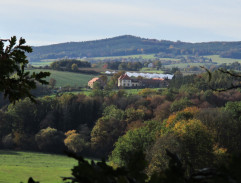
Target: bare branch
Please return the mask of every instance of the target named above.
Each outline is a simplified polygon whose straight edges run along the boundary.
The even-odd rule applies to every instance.
[[[231,72],[226,70],[224,70],[220,68],[221,69],[217,69],[221,72],[227,74],[231,76],[241,78],[241,75],[240,75],[236,73]]]

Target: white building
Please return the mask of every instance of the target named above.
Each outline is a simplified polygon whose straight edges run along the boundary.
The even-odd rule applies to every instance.
[[[118,79],[118,87],[132,87],[132,83],[131,78],[126,74],[121,75]]]

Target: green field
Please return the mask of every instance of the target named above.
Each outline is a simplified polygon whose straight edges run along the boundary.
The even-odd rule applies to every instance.
[[[124,88],[126,89],[120,89],[122,90],[128,94],[130,94],[137,95],[140,91],[144,89],[145,88],[135,89],[130,89]],[[92,92],[94,90],[90,89],[86,89],[82,91],[70,92],[64,92],[67,93],[71,93],[76,95],[79,94],[83,94],[89,96]],[[162,88],[151,88],[151,90],[155,90],[156,91],[164,89]],[[114,89],[116,90],[112,90],[112,92],[117,92],[121,90],[118,89]],[[51,95],[54,96],[56,95]]]
[[[68,93],[76,95],[80,94],[88,96],[92,93],[92,89],[83,89],[85,90],[77,91],[63,92],[64,93]],[[53,97],[57,95],[55,94],[51,95],[49,95]]]
[[[141,91],[146,88],[142,88],[140,89],[123,89],[127,94],[131,94],[136,95]],[[158,92],[159,90],[163,90],[165,88],[150,88],[150,89],[155,91]]]
[[[199,67],[200,66],[204,66],[208,64],[202,63],[180,63],[178,64],[164,65],[165,68],[170,68],[177,67],[181,69],[189,67],[188,66],[188,65],[191,66],[195,66]]]
[[[141,54],[137,55],[133,55],[121,56],[116,56],[102,57],[91,57],[90,59],[100,60],[109,59],[124,58],[137,58],[142,57],[144,59],[154,59],[156,58],[154,54]]]
[[[212,55],[208,56],[204,56],[207,58],[211,58],[213,62],[217,62],[217,64],[221,64],[225,63],[229,64],[230,63],[237,62],[241,63],[241,59],[237,59],[227,58],[223,58],[218,55]]]
[[[161,70],[157,70],[156,68],[152,68],[144,67],[138,72],[152,73],[156,73],[161,74],[164,72]]]
[[[35,67],[40,67],[41,65],[41,67],[49,65],[54,61],[40,61],[38,62],[30,62],[31,65]]]
[[[23,182],[23,183],[27,182],[27,181],[30,176],[42,183],[57,183],[62,182],[61,176],[62,177],[71,175],[71,168],[78,163],[73,159],[66,156],[60,155],[49,154],[29,152],[9,151],[0,150],[0,183],[18,183]]]
[[[37,72],[35,73],[42,71],[46,72],[50,72],[52,74],[46,79],[49,80],[50,78],[54,78],[57,81],[56,86],[57,87],[72,86],[81,87],[85,87],[87,85],[88,81],[92,79],[92,78],[97,76],[93,75],[81,74],[79,73],[67,72],[51,70],[47,70],[43,69],[44,70],[38,69],[34,69],[32,70],[28,70],[31,72]]]

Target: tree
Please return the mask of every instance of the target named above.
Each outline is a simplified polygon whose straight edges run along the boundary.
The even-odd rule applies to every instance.
[[[13,103],[21,98],[28,97],[34,102],[34,96],[29,92],[36,87],[36,82],[43,84],[47,84],[49,83],[43,79],[51,74],[47,72],[34,73],[30,74],[30,72],[25,72],[25,68],[27,67],[28,62],[27,57],[24,53],[31,53],[33,49],[29,46],[23,45],[27,42],[22,38],[19,39],[19,43],[17,44],[17,40],[16,36],[12,36],[10,40],[0,40],[0,92],[4,92],[4,97],[9,99]],[[10,43],[7,46],[3,44],[7,41]]]
[[[159,131],[161,126],[159,122],[153,121],[147,121],[143,127],[137,129],[131,130],[129,130],[126,134],[119,138],[117,142],[115,143],[115,147],[111,154],[110,159],[110,160],[114,165],[121,166],[125,166],[130,159],[133,158],[133,154],[141,152],[145,152],[147,149],[151,147],[155,140],[156,136],[156,132]]]
[[[118,80],[118,79],[121,75],[125,73],[124,71],[119,71],[119,72],[114,74],[110,79],[108,83],[108,87],[111,88],[117,88]]]
[[[22,133],[31,134],[33,135],[37,133],[40,129],[40,125],[42,120],[44,120],[49,112],[53,110],[56,106],[55,104],[55,100],[50,98],[51,97],[46,97],[44,98],[38,99],[36,100],[37,104],[32,103],[29,98],[16,102],[15,105],[10,105],[9,104],[8,109],[6,114],[9,116],[8,123],[10,122],[13,126],[12,127],[13,130]]]
[[[99,118],[92,130],[91,135],[91,140],[92,146],[94,149],[98,149],[99,154],[103,156],[104,155],[108,155],[113,149],[113,145],[119,137],[123,134],[125,130],[126,124],[124,121],[124,113],[125,112],[113,105],[106,107],[103,113],[103,117]]]
[[[71,69],[74,71],[78,71],[78,65],[76,64],[72,64]]]
[[[66,137],[67,136],[65,140],[64,141],[65,144],[69,150],[73,152],[78,153],[82,152],[84,148],[85,148],[89,145],[88,144],[80,134],[75,131],[77,130],[71,130],[65,133]]]
[[[53,128],[48,127],[48,128],[40,130],[35,136],[35,140],[39,149],[42,151],[51,152],[64,152],[65,148],[64,147],[64,137],[65,137],[63,133]]]
[[[183,109],[192,105],[191,101],[190,101],[186,98],[182,98],[179,100],[175,100],[171,105],[171,109],[170,107],[171,112],[174,112],[179,111]]]
[[[55,86],[57,81],[53,78],[50,78],[49,83],[49,84],[51,87],[52,88],[56,87]]]
[[[162,66],[162,64],[160,60],[156,60],[154,63],[154,64],[158,71]]]
[[[213,136],[211,132],[208,129],[200,120],[195,119],[192,119],[188,120],[184,120],[178,121],[175,125],[173,129],[175,136],[177,136],[179,143],[181,143],[181,157],[185,160],[183,161],[191,163],[194,168],[200,168],[204,166],[210,165],[210,162],[212,162],[213,154],[213,149],[214,145]]]
[[[99,79],[101,86],[101,87],[105,87],[106,86],[108,81],[108,77],[105,75],[101,75],[99,78]]]

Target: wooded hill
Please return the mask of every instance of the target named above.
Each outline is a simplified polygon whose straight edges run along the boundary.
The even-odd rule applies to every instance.
[[[178,41],[176,42],[164,40],[146,39],[129,35],[125,35],[112,38],[92,41],[80,42],[71,42],[49,45],[45,46],[33,47],[33,53],[29,54],[28,57],[30,61],[39,61],[45,59],[77,58],[88,57],[114,56],[118,56],[138,54],[156,54],[158,53],[166,57],[170,57],[180,55],[220,55],[224,57],[235,58],[241,58],[241,41],[237,42],[212,42],[194,43],[190,43]]]

